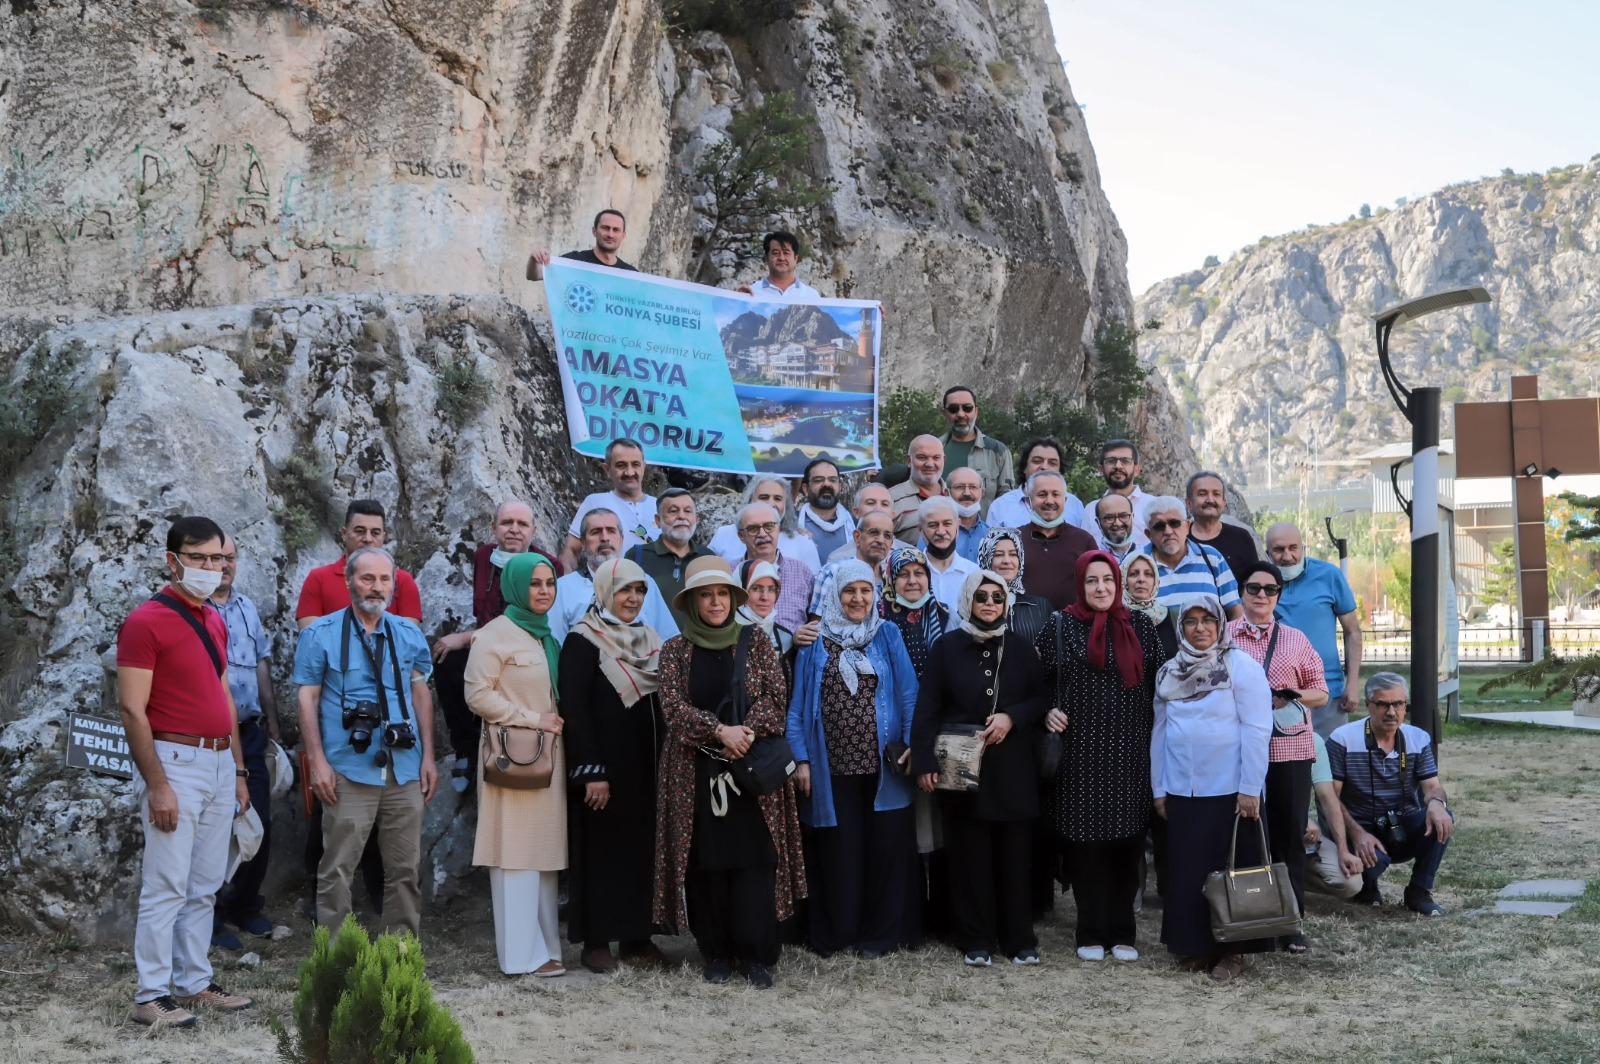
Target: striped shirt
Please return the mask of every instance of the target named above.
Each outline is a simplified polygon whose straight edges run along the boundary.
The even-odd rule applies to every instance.
[[[1215,549],[1188,539],[1186,543],[1186,555],[1175,568],[1170,568],[1157,557],[1151,544],[1144,545],[1141,550],[1155,561],[1159,579],[1158,600],[1164,607],[1181,607],[1193,596],[1201,594],[1216,595],[1225,611],[1240,604],[1237,583],[1223,555]]]
[[[1228,624],[1228,632],[1233,645],[1247,653],[1266,669],[1268,682],[1272,689],[1327,690],[1321,659],[1304,634],[1290,626],[1274,621],[1259,627],[1241,616]],[[1314,734],[1309,710],[1291,705],[1275,711],[1275,727],[1269,746],[1269,762],[1315,760]],[[1269,668],[1266,657],[1275,628],[1278,636]]]
[[[1390,810],[1401,813],[1423,808],[1420,783],[1439,774],[1429,734],[1420,728],[1404,724],[1399,727],[1395,749],[1386,754],[1368,733],[1368,720],[1358,720],[1338,727],[1326,741],[1334,781],[1342,782],[1341,801],[1352,817],[1366,829],[1373,828],[1379,816]],[[1404,759],[1399,755],[1402,747],[1406,750]]]

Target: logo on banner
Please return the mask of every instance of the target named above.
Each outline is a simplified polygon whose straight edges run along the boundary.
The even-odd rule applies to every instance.
[[[564,301],[568,309],[576,314],[585,314],[593,310],[598,300],[595,292],[589,285],[579,282],[568,285],[565,291]]]

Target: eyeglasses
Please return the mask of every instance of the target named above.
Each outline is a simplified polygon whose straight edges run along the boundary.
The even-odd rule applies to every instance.
[[[1210,615],[1198,617],[1187,617],[1182,619],[1181,626],[1186,629],[1192,629],[1204,626],[1216,628],[1219,623],[1215,617]]]
[[[1171,530],[1178,530],[1186,523],[1181,519],[1174,519],[1167,521],[1159,521],[1151,522],[1148,526],[1149,531],[1159,533]]]
[[[806,482],[809,484],[816,484],[820,485],[831,484],[838,485],[842,484],[842,478],[839,476],[813,476]]]
[[[209,563],[215,565],[219,565],[234,561],[236,556],[227,554],[206,554],[194,552],[175,552],[177,556],[186,560],[197,566]]]
[[[987,592],[980,590],[973,593],[973,600],[974,604],[987,604],[1004,605],[1006,601],[1006,596],[1004,592]]]
[[[746,534],[765,533],[769,535],[777,533],[780,524],[773,522],[758,524],[746,526],[741,530],[741,534]]]
[[[1264,584],[1251,582],[1245,584],[1245,589],[1247,593],[1254,595],[1277,596],[1281,591],[1281,586],[1276,584]]]
[[[946,411],[951,414],[960,413],[972,413],[975,409],[975,404],[969,404],[951,403],[945,407]]]
[[[1132,513],[1120,513],[1116,514],[1097,515],[1101,524],[1131,524],[1132,520]]]
[[[1136,464],[1134,459],[1130,458],[1119,458],[1107,458],[1103,459],[1101,464],[1104,466],[1121,467],[1131,467]]]
[[[1385,711],[1403,709],[1407,707],[1408,703],[1408,699],[1403,699],[1392,701],[1369,699],[1370,703]]]

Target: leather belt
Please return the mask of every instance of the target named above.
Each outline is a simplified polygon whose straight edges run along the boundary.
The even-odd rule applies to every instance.
[[[192,747],[198,747],[215,751],[224,751],[231,748],[231,736],[225,736],[218,738],[207,738],[189,734],[158,731],[153,731],[152,739]]]

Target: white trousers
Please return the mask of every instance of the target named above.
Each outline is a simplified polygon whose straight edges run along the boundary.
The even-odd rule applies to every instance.
[[[175,831],[161,831],[151,825],[147,785],[136,769],[135,783],[145,841],[134,952],[138,978],[136,1004],[170,994],[184,996],[199,993],[212,983],[212,969],[208,957],[216,893],[223,883],[236,804],[235,762],[231,751],[217,751],[155,740],[154,749],[178,804],[178,819]]]
[[[512,975],[532,972],[551,960],[562,959],[558,909],[558,871],[546,872],[489,867],[498,962],[503,973]]]

